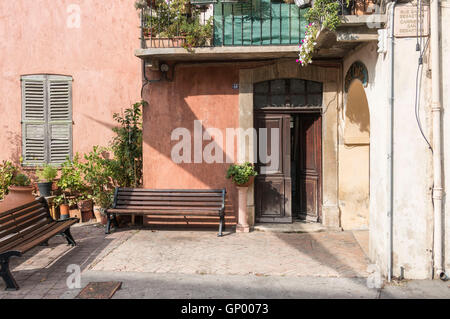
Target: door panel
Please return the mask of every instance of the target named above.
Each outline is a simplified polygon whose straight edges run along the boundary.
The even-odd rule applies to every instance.
[[[299,210],[300,217],[311,221],[320,221],[321,217],[321,128],[321,117],[317,115],[302,115],[299,119],[299,125],[298,134],[299,144],[298,175],[299,194],[298,198],[299,202],[297,206]]]
[[[282,114],[255,114],[255,126],[258,136],[258,160],[257,167],[259,174],[255,179],[255,198],[256,220],[259,222],[292,222],[291,203],[290,153],[290,115]],[[272,156],[271,162],[265,155]]]

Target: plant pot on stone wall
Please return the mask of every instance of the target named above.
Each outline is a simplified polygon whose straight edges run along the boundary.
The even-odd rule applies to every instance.
[[[31,186],[9,186],[9,194],[5,196],[3,201],[0,204],[0,212],[9,210],[27,203],[31,202],[35,200],[35,196],[33,196],[33,192],[34,188]]]
[[[37,183],[40,195],[40,196],[44,197],[48,197],[51,196],[52,192],[52,188],[53,182],[44,182],[40,183]]]

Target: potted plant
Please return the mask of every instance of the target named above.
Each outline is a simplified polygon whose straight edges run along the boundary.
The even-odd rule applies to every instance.
[[[8,195],[4,199],[0,208],[2,212],[24,204],[34,201],[36,199],[33,195],[34,187],[31,186],[31,181],[29,177],[17,170],[13,177],[12,177],[10,185],[8,189]]]
[[[38,176],[39,180],[38,186],[39,192],[41,196],[46,197],[51,196],[52,190],[53,182],[56,177],[58,173],[58,170],[54,167],[50,165],[46,164],[47,165],[44,165],[43,169],[37,171],[36,174]]]
[[[240,187],[247,187],[253,183],[254,178],[257,174],[254,165],[248,162],[241,164],[231,164],[228,170],[226,176],[229,180],[231,178],[236,185]]]
[[[250,232],[250,227],[248,222],[247,203],[247,196],[248,186],[252,184],[255,176],[257,175],[254,165],[248,162],[241,164],[234,164],[229,167],[226,177],[234,182],[238,187],[239,208],[238,209],[238,224],[236,227],[236,232]]]
[[[63,194],[56,196],[54,200],[54,204],[59,207],[59,218],[62,220],[69,218],[69,206],[68,201],[64,193]]]
[[[112,192],[104,192],[102,193],[98,193],[94,198],[94,202],[96,206],[94,212],[96,219],[98,223],[106,224],[106,217],[105,210],[111,207],[111,206],[113,202],[113,198],[114,196]]]
[[[13,178],[16,173],[17,169],[13,163],[9,161],[3,161],[0,165],[0,201],[8,194],[11,183]]]

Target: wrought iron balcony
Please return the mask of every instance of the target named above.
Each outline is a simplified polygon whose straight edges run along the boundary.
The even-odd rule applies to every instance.
[[[171,11],[169,7],[172,0],[148,0],[151,5],[142,10],[141,29],[141,49],[137,50],[136,55],[141,58],[158,60],[165,59],[183,60],[226,59],[268,58],[295,57],[298,52],[298,45],[305,36],[307,22],[305,15],[309,9],[309,0],[191,0],[188,4]],[[368,29],[367,25],[377,23],[381,25],[385,22],[384,0],[351,0],[348,6],[346,0],[338,0],[341,4],[341,26],[332,34],[322,33],[318,48],[325,58],[342,57],[348,49],[360,42],[376,40],[377,32],[376,28]],[[300,8],[293,1],[302,1],[307,4]]]

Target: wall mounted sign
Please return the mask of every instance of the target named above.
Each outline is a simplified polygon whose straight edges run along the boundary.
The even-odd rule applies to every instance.
[[[395,7],[394,30],[394,37],[417,37],[418,21],[418,9],[416,5],[405,4],[407,5],[398,5]],[[420,32],[419,36],[429,36],[429,6],[422,6],[421,10],[421,16],[419,15]]]
[[[347,72],[345,79],[345,92],[347,93],[351,83],[354,79],[357,79],[361,81],[364,87],[367,87],[368,83],[368,72],[366,67],[362,62],[358,61],[357,61],[352,64]]]

